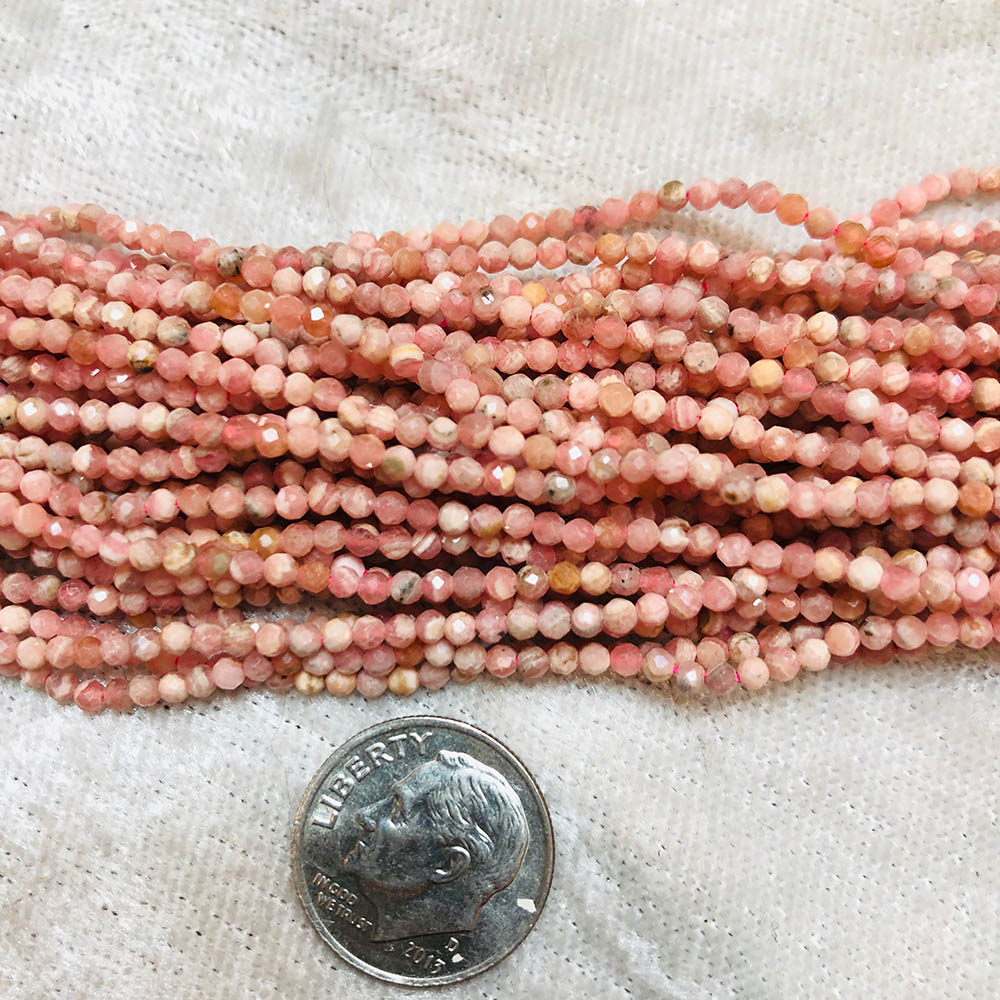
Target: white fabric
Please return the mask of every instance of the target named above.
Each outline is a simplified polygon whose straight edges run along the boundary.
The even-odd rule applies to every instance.
[[[7,681],[0,688],[0,994],[7,998],[75,997],[410,996],[348,969],[306,925],[287,867],[290,823],[306,781],[339,741],[372,721],[423,710],[480,723],[521,754],[549,798],[559,856],[550,901],[534,932],[511,958],[472,983],[436,993],[445,997],[827,998],[988,998],[1000,995],[1000,884],[996,760],[1000,695],[995,654],[966,657],[964,664],[838,670],[744,697],[688,703],[648,687],[610,681],[483,682],[401,701],[240,695],[196,707],[91,718]],[[997,6],[984,0],[939,4],[852,0],[760,3],[522,2],[273,3],[8,0],[0,6],[0,155],[5,207],[20,210],[77,199],[223,240],[310,244],[363,228],[380,230],[591,201],[675,178],[766,178],[846,214],[933,170],[996,162],[1000,98],[995,47]],[[731,238],[770,237],[776,230],[747,211],[712,216]]]

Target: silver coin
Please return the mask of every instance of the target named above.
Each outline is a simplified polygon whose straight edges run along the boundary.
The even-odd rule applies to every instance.
[[[324,941],[351,964],[378,978],[407,985],[448,984],[468,979],[501,961],[524,939],[539,917],[551,883],[554,855],[552,828],[545,801],[526,767],[498,740],[469,724],[432,715],[395,719],[370,727],[343,744],[321,767],[304,794],[293,825],[292,864],[296,890],[308,916]]]

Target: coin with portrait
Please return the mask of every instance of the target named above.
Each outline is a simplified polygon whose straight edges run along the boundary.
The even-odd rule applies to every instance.
[[[352,964],[381,979],[413,985],[457,982],[483,971],[510,953],[532,928],[544,904],[552,877],[553,849],[551,825],[543,797],[523,764],[499,741],[469,724],[430,715],[387,721],[363,731],[341,746],[317,773],[303,797],[293,828],[292,859],[296,890],[312,922],[325,941]]]

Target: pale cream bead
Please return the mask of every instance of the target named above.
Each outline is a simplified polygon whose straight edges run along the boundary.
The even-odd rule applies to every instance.
[[[560,642],[553,645],[549,652],[549,669],[551,673],[559,675],[567,675],[573,672],[578,664],[578,655],[576,649],[567,643]]]
[[[437,447],[449,447],[456,443],[458,434],[457,425],[454,421],[446,417],[437,417],[428,425],[427,440]]]
[[[881,581],[883,573],[882,567],[873,557],[862,555],[850,561],[847,571],[847,580],[851,587],[863,593],[871,593],[877,589]]]
[[[720,249],[708,240],[697,240],[690,246],[687,256],[687,264],[695,273],[702,274],[706,273],[716,265],[720,258]]]
[[[16,654],[16,660],[21,669],[41,669],[44,662],[46,646],[45,640],[34,636],[27,636],[18,643]]]
[[[768,513],[776,512],[787,508],[790,498],[790,489],[787,483],[778,476],[765,476],[754,483],[754,498],[761,511]]]
[[[778,270],[778,281],[787,290],[797,290],[805,288],[809,284],[811,277],[811,270],[806,262],[794,259],[782,264]]]
[[[202,665],[197,665],[188,672],[185,677],[185,683],[190,697],[201,699],[209,697],[215,690],[216,686],[209,672]]]
[[[326,686],[324,678],[311,673],[305,670],[301,670],[295,674],[294,682],[294,686],[299,693],[309,697],[318,694],[324,690]]]
[[[852,420],[858,423],[868,424],[872,422],[878,414],[882,404],[877,395],[869,389],[855,389],[849,392],[845,402],[847,415]]]
[[[470,643],[463,646],[457,647],[453,659],[453,668],[460,674],[468,675],[481,673],[485,667],[486,653],[485,649],[480,643]]]
[[[677,574],[674,578],[675,582],[675,586],[690,586],[699,590],[703,584],[703,579],[699,573],[691,569],[685,569]]]
[[[881,391],[889,395],[895,396],[905,391],[909,384],[910,378],[910,371],[904,364],[897,362],[887,362],[882,368],[882,379],[880,385]]]
[[[60,220],[63,226],[67,231],[74,232],[80,231],[79,220],[79,210],[81,206],[76,204],[68,204],[59,208]]]
[[[443,614],[439,617],[436,616],[432,621],[427,622],[424,628],[423,639],[426,643],[436,643],[444,640],[446,618]]]
[[[323,629],[323,645],[329,651],[335,653],[345,651],[352,643],[352,630],[350,624],[344,619],[339,617],[328,620]]]
[[[729,650],[731,662],[738,667],[746,659],[757,656],[760,648],[758,640],[751,633],[743,632],[732,635],[729,641]]]
[[[21,635],[29,629],[31,613],[27,607],[18,605],[8,605],[0,609],[0,632],[9,633],[15,635]]]
[[[704,408],[700,415],[698,425],[698,433],[709,440],[721,440],[727,437],[732,429],[734,423],[734,419],[727,409],[712,402]]]
[[[889,490],[890,503],[892,507],[897,508],[914,507],[922,504],[924,497],[924,486],[918,481],[908,477],[903,477],[893,481]]]
[[[470,511],[466,505],[453,501],[449,501],[442,505],[438,513],[438,524],[442,533],[446,535],[460,535],[469,529],[470,519]]]
[[[781,385],[784,372],[780,364],[772,359],[761,359],[754,363],[749,370],[748,377],[751,388],[764,393],[771,393],[776,391]]]
[[[640,391],[633,400],[632,413],[636,420],[645,425],[653,424],[662,417],[666,410],[667,402],[663,395],[651,389]]]
[[[101,321],[105,328],[113,332],[122,333],[128,330],[134,313],[132,308],[125,302],[114,300],[106,303],[102,309],[101,316]]]
[[[147,662],[155,658],[158,654],[160,650],[160,643],[140,632],[132,636],[133,648],[136,657],[143,662]]]
[[[313,397],[313,382],[311,377],[303,372],[293,372],[287,377],[283,390],[284,397],[291,405],[300,407],[310,402]]]
[[[741,415],[737,404],[734,400],[727,398],[717,398],[712,400],[709,405],[723,409],[729,414],[734,421]]]
[[[146,403],[139,408],[138,423],[138,428],[143,435],[152,439],[160,439],[165,432],[166,422],[171,411],[161,403],[155,402]]]
[[[946,452],[932,453],[928,458],[926,473],[927,477],[939,477],[951,481],[956,480],[960,472],[961,466],[956,456]]]
[[[962,557],[965,565],[978,569],[987,574],[991,574],[996,571],[997,563],[996,556],[987,545],[978,545],[963,549]]]
[[[0,429],[8,427],[14,423],[19,404],[19,400],[13,395],[0,396]]]
[[[768,584],[767,577],[750,567],[741,567],[733,575],[732,581],[736,589],[738,598],[742,601],[752,600],[766,593]]]
[[[591,596],[597,596],[607,592],[611,585],[612,577],[610,568],[601,563],[589,562],[581,570],[581,590]]]
[[[949,251],[940,251],[926,258],[922,270],[930,274],[939,281],[951,276],[952,266],[954,262],[958,260],[957,255]]]
[[[927,571],[928,565],[927,559],[924,554],[913,549],[902,549],[890,557],[884,550],[878,550],[877,559],[884,568],[889,563],[901,566],[919,576]],[[869,554],[867,549],[861,554]]]
[[[387,682],[389,690],[394,694],[401,696],[409,696],[416,692],[420,685],[419,674],[417,670],[410,667],[398,666],[389,674]]]
[[[71,318],[80,295],[78,290],[68,285],[60,285],[47,297],[46,307],[52,318],[65,320]]]
[[[161,318],[157,313],[150,309],[141,309],[133,313],[129,325],[129,332],[134,340],[148,341],[155,338],[158,325]]]
[[[210,311],[214,287],[205,281],[199,280],[188,283],[185,287],[183,293],[184,303],[195,316],[200,316]]]
[[[836,317],[828,312],[817,312],[806,321],[806,334],[812,342],[818,346],[824,346],[834,341],[838,334],[838,325]]]
[[[610,666],[610,653],[606,647],[596,643],[587,645],[580,650],[578,665],[581,672],[589,675],[596,676],[606,672]]]
[[[337,418],[342,426],[352,433],[362,433],[365,429],[366,420],[370,407],[367,400],[359,396],[347,396],[339,405],[337,409]]]
[[[150,544],[150,535],[143,535],[135,538],[130,545],[128,555],[128,561],[131,566],[141,572],[148,572],[158,568],[162,563],[162,558],[155,546]]]
[[[464,645],[474,640],[476,636],[475,619],[472,615],[464,611],[459,611],[448,615],[445,622],[445,638],[456,647]]]
[[[696,310],[696,319],[704,330],[717,330],[725,324],[730,314],[730,309],[725,300],[717,296],[709,296],[699,300]]]
[[[763,285],[770,279],[774,272],[776,267],[775,261],[771,257],[765,256],[759,256],[754,259],[747,268],[747,278],[752,284]]]
[[[447,666],[452,662],[454,654],[454,647],[444,639],[440,639],[426,644],[424,648],[424,659],[433,666]]]
[[[355,674],[343,674],[335,671],[325,676],[325,686],[327,691],[331,694],[338,697],[345,697],[354,692],[356,684]]]
[[[326,292],[331,276],[330,271],[323,266],[316,266],[306,271],[302,278],[302,290],[307,296],[315,301],[320,301],[325,298]]]
[[[677,662],[664,651],[657,649],[646,654],[642,661],[642,673],[650,682],[661,683],[670,680]]]
[[[973,380],[971,400],[976,409],[982,412],[988,412],[1000,408],[1000,382],[991,377],[982,377]]]
[[[276,295],[298,295],[302,290],[303,284],[302,277],[294,268],[286,267],[276,271],[272,278],[271,285],[272,289]]]
[[[188,650],[193,630],[184,622],[176,620],[170,622],[162,628],[160,638],[161,645],[164,650],[175,655],[180,655]]]
[[[698,489],[707,489],[714,488],[722,474],[723,467],[717,456],[711,453],[701,453],[690,460],[688,471],[688,481]]]
[[[825,641],[819,638],[809,638],[800,643],[796,650],[802,668],[813,672],[824,670],[829,664],[831,656],[829,647]]]
[[[159,694],[162,701],[167,704],[180,704],[188,698],[188,690],[184,678],[179,674],[172,672],[161,676],[158,683]]]
[[[862,317],[854,316],[847,316],[839,323],[838,340],[846,347],[862,347],[867,343],[869,331],[869,325]]]
[[[971,426],[964,420],[958,418],[942,419],[939,440],[940,446],[945,450],[956,453],[961,453],[971,447],[975,439],[975,435]]]
[[[814,574],[821,582],[833,582],[841,578],[842,563],[839,558],[839,553],[828,547],[818,549],[815,555]]]
[[[845,358],[840,354],[833,352],[825,352],[817,358],[814,367],[814,374],[819,382],[842,382],[848,376],[849,366]]]
[[[507,615],[506,622],[507,631],[510,637],[518,641],[523,641],[533,637],[537,634],[538,626],[538,615],[528,608],[516,605]]]
[[[824,511],[832,518],[841,518],[851,516],[856,508],[854,495],[860,485],[860,481],[856,480],[851,477],[843,477],[829,492],[824,504]]]
[[[993,467],[987,459],[975,456],[965,460],[961,463],[960,482],[964,483],[971,482],[982,482],[990,486],[995,484],[994,472]]]

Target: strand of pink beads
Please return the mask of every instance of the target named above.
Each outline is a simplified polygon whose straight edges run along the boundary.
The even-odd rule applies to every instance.
[[[753,689],[856,659],[876,665],[953,647],[980,649],[1000,639],[1000,220],[944,225],[920,216],[933,202],[1000,192],[1000,167],[931,175],[845,220],[767,182],[675,182],[596,206],[381,234],[364,233],[310,249],[226,246],[82,204],[0,220],[0,673],[89,712],[183,702],[242,687],[376,697],[477,678],[610,673],[686,690]],[[654,234],[680,210],[745,207],[803,230],[812,241],[793,254]]]

